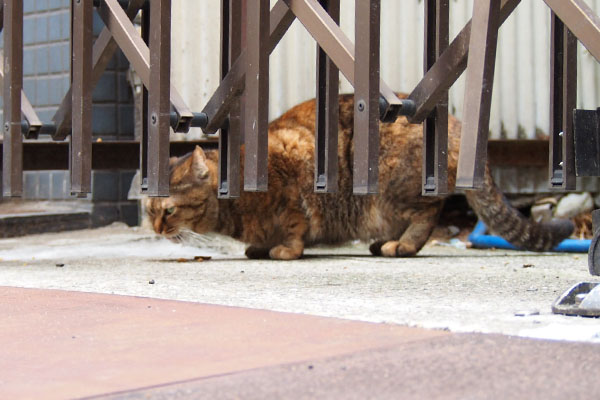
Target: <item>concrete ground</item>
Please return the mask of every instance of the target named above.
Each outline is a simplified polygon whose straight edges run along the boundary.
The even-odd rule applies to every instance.
[[[225,238],[212,237],[198,243],[199,247],[174,244],[145,230],[118,224],[99,229],[36,235],[0,240],[0,286],[57,289],[149,297],[290,312],[373,322],[383,322],[458,332],[497,333],[530,337],[590,341],[600,341],[600,322],[595,319],[569,317],[552,314],[551,305],[558,296],[579,281],[599,281],[588,273],[586,254],[541,254],[503,250],[460,249],[443,245],[426,246],[415,258],[399,259],[377,258],[370,256],[367,247],[361,244],[337,248],[308,249],[305,259],[289,262],[245,259],[244,245]],[[211,256],[209,261],[193,261],[194,256]]]
[[[23,332],[24,350],[28,343],[44,342],[39,359],[47,359],[60,328],[77,329],[75,315],[91,338],[101,327],[122,333],[121,326],[136,318],[105,312],[110,302],[140,303],[144,309],[150,298],[187,301],[162,308],[206,307],[187,311],[187,316],[204,315],[216,305],[241,307],[231,321],[247,321],[247,327],[268,319],[253,314],[252,308],[288,319],[273,311],[292,313],[303,322],[297,326],[314,326],[323,323],[323,330],[314,329],[296,341],[299,332],[284,329],[282,344],[269,336],[287,322],[264,329],[277,354],[285,354],[295,347],[312,349],[332,339],[318,336],[340,322],[359,325],[347,327],[346,350],[324,345],[320,350],[274,359],[258,334],[247,338],[236,325],[224,324],[221,317],[233,309],[222,308],[200,327],[197,323],[169,339],[168,330],[159,330],[153,340],[143,342],[139,347],[122,345],[121,350],[137,349],[138,353],[127,361],[142,360],[141,353],[166,340],[173,350],[192,345],[185,340],[202,334],[217,338],[221,335],[262,348],[269,363],[242,364],[238,367],[167,375],[147,381],[136,375],[120,386],[93,386],[96,391],[66,391],[62,398],[112,394],[124,398],[202,398],[197,393],[222,393],[209,398],[401,398],[399,393],[414,398],[553,398],[569,394],[600,393],[600,384],[586,376],[586,365],[600,362],[600,321],[596,319],[552,315],[551,303],[574,283],[597,280],[588,274],[586,254],[537,254],[513,251],[462,249],[446,245],[429,245],[416,257],[405,260],[369,257],[366,245],[356,244],[339,248],[310,249],[302,260],[287,262],[244,259],[242,244],[219,237],[198,238],[194,246],[173,244],[143,229],[116,224],[100,229],[37,235],[0,240],[0,297],[4,297],[0,311],[7,339]],[[36,372],[23,367],[18,361],[34,355],[13,350],[2,370],[13,370],[11,395],[30,385]],[[358,395],[380,380],[378,365],[388,365],[390,374],[410,375],[418,382],[411,386],[389,387],[378,395]],[[422,380],[435,372],[453,384],[430,387],[433,392],[423,392]],[[540,376],[513,386],[509,381],[493,381],[498,377],[520,372]],[[294,396],[256,384],[272,381],[276,376],[280,383],[298,388]],[[468,377],[455,375],[463,369],[435,366],[436,359],[469,364]],[[223,355],[206,356],[239,362],[241,349],[233,351],[217,341],[215,346],[223,346]],[[305,376],[306,362],[323,364],[322,375]],[[340,380],[332,371],[353,366],[353,373]],[[139,296],[143,299],[117,296],[95,297],[77,292]],[[38,389],[58,377],[48,374],[35,385]],[[153,320],[168,328],[169,314]],[[251,396],[239,387],[260,387]],[[408,366],[400,361],[405,357],[422,366]],[[309,379],[315,392],[308,392],[303,380]],[[7,381],[0,378],[0,399]],[[127,330],[132,343],[141,338]],[[559,339],[559,342],[513,338]],[[107,335],[105,345],[107,349],[114,345]],[[389,329],[400,329],[393,336],[389,340]],[[360,346],[366,336],[373,343]],[[194,364],[201,363],[202,357],[195,355]],[[416,339],[406,346],[407,335]],[[16,288],[46,289],[35,292]],[[577,387],[585,391],[565,393]],[[310,316],[335,317],[329,320]]]

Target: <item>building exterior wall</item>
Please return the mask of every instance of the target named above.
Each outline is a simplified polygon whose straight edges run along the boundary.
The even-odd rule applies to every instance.
[[[549,10],[542,1],[523,1],[503,26],[500,32],[490,131],[490,138],[531,139],[544,136],[548,131],[549,69]],[[24,0],[24,90],[42,120],[49,122],[69,85],[70,56],[69,39],[69,0]],[[200,111],[219,84],[220,0],[177,0],[172,3],[172,65],[173,84],[194,111]],[[423,19],[423,0],[382,0],[381,33],[381,75],[394,90],[410,92],[422,77]],[[276,117],[295,104],[315,96],[315,43],[299,21],[295,21],[270,58],[270,118]],[[106,139],[133,139],[134,113],[132,96],[127,77],[128,63],[119,51],[95,89],[93,121],[95,137]],[[600,66],[580,44],[579,54],[578,107],[591,109],[600,106]],[[451,0],[451,39],[455,36],[471,16],[473,0]],[[534,185],[518,180],[516,172],[504,171],[497,178],[504,188],[528,191],[546,188],[545,177]],[[354,40],[354,1],[341,0],[341,27],[350,38]],[[450,110],[460,118],[464,94],[464,85],[462,77],[450,91]],[[195,139],[203,136],[198,129],[188,134],[178,134],[173,137]],[[340,79],[342,92],[352,92],[352,88],[342,75]],[[93,28],[97,35],[103,25],[96,14]],[[600,0],[587,0],[588,4],[596,11],[600,11]],[[583,187],[597,187],[594,180]],[[31,197],[39,197],[42,192],[38,189]]]
[[[42,122],[49,123],[69,88],[71,63],[70,46],[70,0],[24,0],[23,57],[24,91]],[[134,138],[134,106],[132,90],[128,81],[129,63],[119,50],[115,55],[93,91],[93,105],[92,126],[94,140],[130,140]],[[91,221],[93,225],[102,225],[118,220],[134,225],[138,223],[137,202],[127,200],[127,193],[135,171],[110,170],[112,171],[92,171],[92,192],[87,198],[93,203]],[[69,171],[59,170],[55,171],[25,171],[24,176],[23,199],[28,200],[66,200],[73,199],[70,193],[70,180]],[[94,13],[94,35],[98,35],[104,26],[98,15]],[[3,38],[0,34],[0,48],[3,43]],[[42,136],[39,140],[51,140]],[[2,101],[0,96],[0,119]]]
[[[523,1],[502,27],[500,31],[491,118],[491,138],[522,139],[533,139],[547,134],[549,121],[549,57],[550,11],[542,1]],[[220,1],[177,0],[173,2],[173,16],[178,23],[173,24],[172,47],[173,56],[172,75],[174,84],[194,110],[201,110],[219,84],[219,25]],[[423,0],[381,0],[381,76],[395,91],[410,92],[423,76]],[[270,58],[270,118],[276,117],[292,106],[315,96],[315,43],[299,21],[295,21]],[[597,61],[579,44],[579,79],[578,108],[595,108],[600,106],[600,68]],[[451,39],[455,36],[472,15],[472,0],[451,0]],[[354,0],[341,0],[341,27],[350,39],[354,42]],[[450,110],[460,118],[464,96],[464,80],[462,77],[450,91]],[[341,77],[341,92],[353,92],[352,87]],[[600,11],[600,0],[587,0],[588,5]],[[214,3],[214,7],[205,7],[208,1]]]
[[[24,0],[23,57],[23,89],[43,123],[49,123],[70,85],[70,0]],[[133,139],[133,126],[134,117],[133,96],[127,78],[129,63],[119,50],[111,61],[107,69],[93,91],[93,131],[94,137],[106,140],[117,139]],[[103,27],[102,19],[94,12],[94,34],[98,35]],[[0,47],[4,40],[0,34]]]
[[[490,139],[533,139],[546,137],[549,125],[550,57],[550,11],[543,1],[523,1],[500,29],[490,124]],[[172,41],[172,81],[193,110],[201,110],[219,84],[220,1],[177,0],[173,2],[173,16],[179,23],[173,24]],[[423,0],[381,0],[381,77],[395,90],[410,93],[423,76]],[[273,119],[295,104],[315,96],[315,64],[316,44],[299,21],[295,21],[270,57],[270,118]],[[594,58],[579,44],[578,108],[594,109],[600,106],[600,67]],[[503,190],[510,192],[536,192],[548,190],[547,170],[524,171],[509,167],[496,169],[494,173]],[[451,41],[471,17],[473,0],[450,0],[450,35]],[[341,0],[341,29],[354,42],[354,0]],[[464,95],[464,76],[450,89],[450,111],[461,118]],[[578,189],[598,191],[596,178],[580,180]],[[341,92],[353,92],[351,85],[341,76]],[[187,135],[176,135],[179,139],[201,137],[201,132],[197,130]],[[600,11],[600,0],[586,0],[596,12]],[[213,1],[214,7],[205,7],[208,1]]]

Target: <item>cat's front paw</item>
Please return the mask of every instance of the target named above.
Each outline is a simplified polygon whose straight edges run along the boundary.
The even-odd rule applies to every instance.
[[[274,247],[270,250],[269,255],[271,259],[280,260],[292,260],[300,258],[303,252],[303,249],[297,249],[291,248],[283,245],[279,245]]]

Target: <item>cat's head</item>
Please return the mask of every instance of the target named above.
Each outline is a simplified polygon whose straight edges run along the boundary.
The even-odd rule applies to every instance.
[[[155,232],[164,235],[169,238],[177,239],[182,232],[189,230],[199,233],[204,233],[215,229],[218,216],[218,204],[213,176],[205,154],[201,148],[197,146],[193,152],[181,157],[171,157],[170,162],[170,197],[163,197],[147,198],[145,202],[146,210],[149,220]]]

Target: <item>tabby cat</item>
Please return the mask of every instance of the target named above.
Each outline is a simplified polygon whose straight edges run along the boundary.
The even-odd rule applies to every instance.
[[[317,244],[338,244],[355,239],[372,242],[370,248],[371,254],[392,257],[413,256],[424,246],[437,222],[445,199],[421,196],[422,126],[410,123],[402,116],[393,123],[380,123],[379,195],[354,196],[352,192],[353,138],[353,95],[340,95],[338,192],[334,194],[314,194],[315,100],[308,101],[294,107],[269,125],[268,193],[242,193],[239,199],[223,200],[217,199],[217,151],[204,151],[199,147],[186,156],[170,159],[170,198],[147,198],[146,208],[154,230],[174,240],[191,231],[198,233],[215,232],[227,235],[249,244],[245,255],[250,258],[296,259],[302,256],[305,247]],[[478,216],[494,231],[519,248],[541,251],[550,249],[572,233],[573,225],[569,220],[557,220],[539,224],[525,218],[508,204],[493,182],[486,168],[484,189],[466,191],[467,200]],[[450,192],[454,189],[461,127],[459,121],[450,116],[448,146],[448,185]]]

